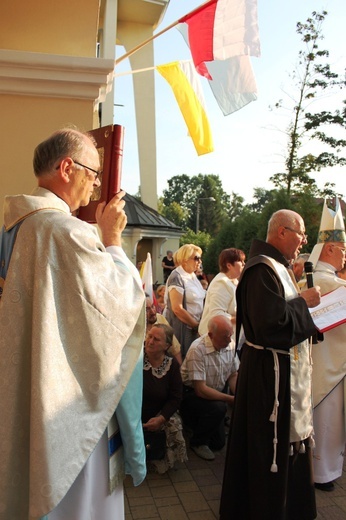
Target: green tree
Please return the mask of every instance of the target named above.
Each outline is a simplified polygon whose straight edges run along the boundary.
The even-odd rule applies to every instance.
[[[230,206],[229,195],[223,190],[221,181],[218,175],[209,174],[207,175],[200,174],[190,177],[186,174],[182,174],[171,178],[168,182],[168,189],[163,191],[163,204],[167,209],[174,202],[180,205],[186,216],[183,227],[186,229],[196,230],[197,212],[197,199],[203,199],[199,204],[199,230],[214,234],[220,229],[222,221],[229,215]],[[215,201],[210,200],[212,197]]]
[[[235,247],[236,233],[236,226],[235,221],[230,220],[226,220],[222,225],[219,232],[216,235],[215,234],[210,242],[209,247],[205,254],[203,256],[203,266],[205,274],[217,274],[219,271],[218,263],[218,259],[220,252],[224,249],[231,247]]]
[[[245,202],[244,198],[237,194],[233,192],[231,194],[230,203],[229,218],[232,219],[236,218],[242,211],[244,206],[244,202]]]
[[[312,101],[318,99],[321,94],[331,93],[345,86],[346,82],[344,76],[340,78],[338,74],[332,71],[328,63],[329,51],[319,49],[319,43],[323,39],[322,30],[322,24],[327,14],[326,10],[319,13],[314,11],[305,23],[298,22],[296,31],[301,37],[304,46],[304,50],[299,51],[298,65],[291,75],[296,89],[296,95],[289,96],[293,102],[293,116],[287,132],[288,138],[287,156],[285,162],[285,171],[274,175],[270,179],[278,189],[285,188],[288,195],[299,192],[303,186],[314,191],[318,191],[315,182],[309,174],[314,171],[318,171],[327,166],[344,165],[346,161],[340,154],[345,144],[345,139],[337,139],[324,131],[327,126],[345,130],[345,108],[341,111],[336,109],[335,113],[324,112],[306,112]],[[332,150],[327,151],[323,150],[319,155],[308,154],[302,156],[300,152],[303,141],[307,139],[317,139]],[[275,106],[279,108],[284,105],[281,99]]]
[[[203,266],[204,264],[204,256],[206,252],[207,252],[211,242],[211,236],[207,233],[201,231],[197,233],[189,229],[185,234],[181,236],[180,241],[180,246],[187,244],[193,244],[198,246],[202,249],[203,253]]]
[[[188,213],[187,209],[182,208],[181,205],[174,201],[167,206],[164,206],[162,196],[158,201],[158,212],[178,226],[184,228],[187,220]]]
[[[337,138],[331,135],[327,135],[323,129],[324,127],[333,125],[341,130],[346,130],[346,100],[343,100],[343,110],[337,110],[333,113],[322,111],[314,114],[310,113],[306,113],[305,129],[308,131],[313,129],[312,137],[327,145],[334,150],[332,152],[322,151],[315,159],[315,163],[318,170],[326,166],[345,165],[346,161],[345,157],[339,156],[346,145],[346,138]]]

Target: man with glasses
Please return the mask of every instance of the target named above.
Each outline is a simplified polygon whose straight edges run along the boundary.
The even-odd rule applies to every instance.
[[[269,222],[266,242],[256,239],[252,243],[248,259],[236,290],[237,308],[237,338],[246,336],[240,352],[240,365],[226,459],[220,509],[220,520],[232,518],[247,520],[312,520],[317,516],[312,471],[312,445],[311,364],[308,338],[314,334],[316,330],[308,308],[320,304],[319,288],[310,288],[299,295],[293,273],[289,268],[307,242],[303,218],[292,210],[280,210],[273,214]]]
[[[123,489],[122,482],[126,469],[137,485],[145,478],[145,454],[141,424],[142,350],[145,328],[144,295],[139,273],[126,256],[121,246],[121,236],[126,224],[122,190],[111,201],[97,206],[96,218],[102,239],[95,227],[71,215],[80,207],[87,205],[95,187],[99,186],[100,161],[93,138],[74,129],[65,128],[56,132],[36,147],[33,164],[38,186],[31,195],[7,196],[4,205],[4,227],[0,238],[1,274],[3,286],[0,316],[1,379],[0,490],[1,517],[6,519],[25,518],[56,520],[106,520],[124,517]]]
[[[313,346],[312,352],[313,364],[313,392],[315,441],[316,445],[314,452],[314,471],[315,487],[324,491],[333,491],[335,487],[333,481],[342,475],[345,449],[345,398],[346,350],[346,323],[324,333],[324,340]],[[346,237],[344,223],[339,202],[337,201],[335,211],[327,207],[325,200],[317,242],[309,259],[315,264],[314,282],[320,286],[322,295],[328,293],[342,286],[346,286],[346,281],[337,276],[337,272],[345,266],[346,254]]]

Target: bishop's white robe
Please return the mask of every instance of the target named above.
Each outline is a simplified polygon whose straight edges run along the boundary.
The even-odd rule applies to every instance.
[[[314,466],[315,482],[322,483],[331,481],[341,476],[343,468],[345,445],[345,398],[346,386],[345,382],[346,366],[346,323],[324,333],[324,340],[312,347],[313,368],[313,379],[314,430],[316,446],[314,452]],[[336,276],[335,270],[330,264],[323,262],[318,262],[314,274],[314,284],[320,286],[322,295],[340,287],[346,285],[346,281]]]

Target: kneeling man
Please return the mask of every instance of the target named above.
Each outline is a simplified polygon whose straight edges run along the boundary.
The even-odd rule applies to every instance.
[[[184,424],[192,429],[193,433],[190,442],[191,449],[200,457],[207,460],[213,460],[215,456],[212,450],[221,450],[225,444],[224,420],[227,410],[227,404],[233,404],[235,389],[239,362],[236,356],[234,342],[231,338],[233,333],[233,327],[230,320],[223,316],[219,315],[211,318],[208,324],[208,332],[193,342],[188,351],[181,368],[181,373],[184,386],[184,395],[180,410]]]

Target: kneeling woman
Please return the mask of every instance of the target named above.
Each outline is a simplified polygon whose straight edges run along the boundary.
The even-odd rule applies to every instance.
[[[157,472],[163,473],[174,466],[175,461],[183,462],[187,459],[185,442],[182,432],[182,425],[180,417],[177,412],[182,398],[182,383],[179,363],[173,358],[169,357],[166,353],[167,349],[172,345],[173,331],[170,326],[163,324],[157,324],[152,326],[146,337],[144,359],[142,419],[146,442],[148,446],[148,435],[150,435],[150,442],[153,453],[158,450],[155,444],[155,434],[145,432],[159,432],[164,431],[166,436],[165,443],[165,452],[162,460],[150,460],[149,469],[152,465]],[[146,457],[149,459],[150,446]],[[159,434],[156,441],[159,442]]]

